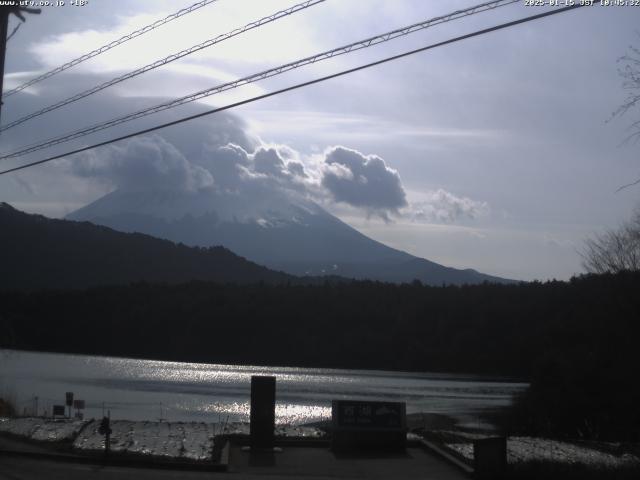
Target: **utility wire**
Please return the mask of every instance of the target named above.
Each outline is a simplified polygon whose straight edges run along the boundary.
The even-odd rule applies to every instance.
[[[176,19],[192,12],[218,0],[201,0],[188,7],[182,9],[150,24],[121,37],[111,42],[55,68],[32,79],[4,93],[2,98],[6,98],[20,91],[79,64],[126,42],[164,25]]]
[[[14,28],[11,33],[7,36],[6,41],[7,42],[16,34],[20,27],[21,27],[22,23],[18,23]]]
[[[216,113],[301,88],[342,76],[422,52],[467,39],[514,26],[553,15],[569,11],[584,6],[579,4],[560,8],[480,30],[393,56],[312,80],[247,99],[176,120],[88,146],[9,169],[0,172],[0,176],[17,171],[103,146],[123,140],[155,131],[171,126]]]
[[[74,102],[112,86],[150,71],[201,50],[248,31],[323,2],[326,0],[306,0],[306,1],[257,20],[228,32],[207,40],[201,43],[165,57],[145,66],[139,68],[74,95],[66,99],[24,116],[5,125],[0,126],[0,133],[29,120]]]
[[[636,180],[636,181],[623,185],[617,189],[616,189],[615,193],[618,193],[623,190],[630,187],[640,184],[640,179]]]
[[[0,154],[0,159],[14,158],[46,148],[73,140],[111,127],[185,104],[245,85],[281,74],[307,65],[369,47],[440,24],[521,1],[519,0],[495,0],[424,21],[327,51],[236,80],[216,86],[120,117],[84,128],[28,146],[22,147],[18,151]]]

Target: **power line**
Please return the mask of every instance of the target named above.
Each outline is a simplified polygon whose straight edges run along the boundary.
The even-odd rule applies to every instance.
[[[617,193],[627,188],[640,184],[640,179],[636,180],[636,181],[623,185],[617,189],[616,189],[615,193]]]
[[[132,32],[96,49],[55,68],[32,79],[19,86],[7,91],[2,95],[6,98],[20,91],[77,65],[126,42],[144,34],[176,19],[218,0],[201,0],[201,1],[158,20],[151,24]]]
[[[9,158],[13,158],[76,139],[109,128],[156,113],[205,98],[210,96],[261,80],[282,74],[300,67],[369,47],[440,24],[518,2],[521,0],[496,0],[457,11],[375,36],[273,68],[191,94],[114,119],[87,127],[56,137],[24,147],[17,151],[0,154],[0,160]]]
[[[11,33],[6,38],[7,43],[17,32],[21,26],[22,24],[23,23],[18,23],[14,28]]]
[[[306,0],[306,1],[270,15],[254,21],[242,27],[237,28],[227,33],[219,35],[206,41],[165,57],[145,66],[139,68],[74,95],[66,99],[24,116],[5,125],[0,126],[0,132],[5,131],[26,121],[57,109],[74,102],[112,86],[160,67],[191,54],[253,29],[321,3],[326,0]]]
[[[582,7],[585,5],[576,4],[571,6],[563,7],[480,30],[393,56],[312,80],[297,84],[265,94],[189,116],[105,141],[88,146],[9,169],[0,172],[0,176],[17,171],[79,153],[144,134],[223,111],[277,95],[332,79],[409,56],[415,54],[460,41],[546,17]]]

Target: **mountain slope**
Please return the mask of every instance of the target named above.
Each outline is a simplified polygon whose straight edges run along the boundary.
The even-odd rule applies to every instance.
[[[260,264],[295,275],[337,275],[342,277],[397,282],[410,282],[416,279],[430,285],[511,281],[483,274],[471,269],[463,270],[446,267],[389,247],[362,234],[309,200],[298,198],[293,199],[285,195],[276,196],[273,192],[249,203],[244,196],[207,190],[196,192],[147,191],[127,192],[117,190],[68,215],[68,219],[89,221],[127,232],[141,232],[194,246],[223,245],[234,252]]]
[[[193,248],[154,238],[147,235],[118,232],[106,227],[83,222],[50,219],[39,215],[31,215],[18,211],[6,203],[0,203],[0,263],[3,273],[0,277],[0,289],[79,288],[100,285],[125,284],[140,281],[179,283],[194,280],[202,280],[243,284],[263,282],[275,284],[288,282],[292,277],[280,272],[275,272],[246,260],[221,247]]]

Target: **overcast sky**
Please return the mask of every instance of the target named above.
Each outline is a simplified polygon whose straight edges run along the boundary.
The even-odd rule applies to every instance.
[[[618,187],[640,176],[639,144],[623,144],[629,124],[640,116],[638,110],[606,122],[625,97],[617,59],[640,42],[640,7],[595,7],[572,11],[453,44],[313,86],[237,108],[223,119],[234,127],[219,129],[221,121],[210,118],[157,133],[155,139],[189,165],[191,145],[209,145],[218,131],[226,134],[216,142],[240,144],[247,150],[274,145],[286,161],[291,177],[304,172],[306,193],[356,229],[391,246],[443,264],[517,279],[566,279],[582,271],[579,253],[584,238],[625,221],[640,200],[640,186],[615,193]],[[330,0],[207,49],[0,134],[0,151],[3,152],[174,97],[180,96],[377,34],[473,5],[480,1],[392,0]],[[275,0],[219,0],[5,100],[2,110],[2,124],[92,86],[295,3]],[[42,15],[31,15],[8,42],[4,90],[193,3],[187,0],[89,0],[86,6],[43,7]],[[438,26],[374,47],[323,62],[203,100],[202,105],[185,107],[53,149],[57,152],[213,105],[219,106],[496,24],[544,11],[545,7],[526,7],[522,2]],[[0,177],[0,198],[25,211],[60,217],[127,183],[127,169],[79,168],[72,163],[87,158],[59,161]],[[139,151],[152,139],[108,150],[109,162],[119,152]],[[2,163],[7,167],[44,157],[48,150]],[[214,175],[203,183],[220,183]],[[9,30],[19,23],[12,17]]]

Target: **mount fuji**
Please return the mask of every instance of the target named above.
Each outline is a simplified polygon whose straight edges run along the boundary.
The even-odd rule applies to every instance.
[[[256,263],[295,275],[332,275],[350,278],[395,282],[409,282],[416,280],[432,285],[453,284],[473,284],[485,282],[508,283],[513,281],[480,273],[474,270],[450,268],[387,246],[364,235],[331,214],[313,201],[281,192],[268,191],[261,196],[252,195],[250,200],[240,193],[206,188],[197,191],[165,190],[116,190],[67,216],[68,220],[87,221],[125,232],[139,232],[191,246],[207,247],[220,245]]]

